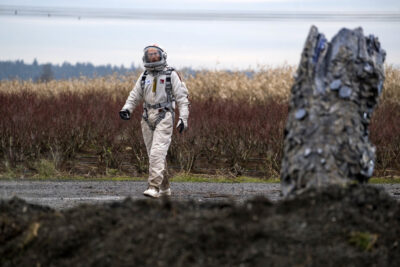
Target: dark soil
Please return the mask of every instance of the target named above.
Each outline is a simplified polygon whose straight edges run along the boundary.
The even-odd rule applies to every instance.
[[[60,211],[29,204],[19,199],[0,202],[0,266],[226,266],[400,266],[400,203],[393,199],[382,189],[374,187],[354,185],[347,188],[330,187],[320,191],[312,190],[290,199],[273,204],[266,198],[257,198],[239,205],[230,202],[220,203],[173,202],[166,199],[134,201],[130,199],[110,204],[96,205],[85,205],[68,210]]]

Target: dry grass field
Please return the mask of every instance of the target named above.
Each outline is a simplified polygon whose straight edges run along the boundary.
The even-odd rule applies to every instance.
[[[127,76],[113,76],[90,79],[83,77],[79,79],[41,83],[35,83],[31,81],[0,81],[0,88],[0,170],[3,177],[16,176],[55,175],[59,174],[95,176],[100,175],[140,175],[147,171],[147,157],[141,135],[140,122],[141,107],[136,109],[130,122],[119,120],[118,113],[140,73],[133,73]],[[287,106],[295,68],[290,66],[283,66],[243,72],[219,71],[202,71],[193,76],[183,72],[182,74],[189,90],[192,105],[188,131],[181,136],[175,132],[168,157],[170,168],[180,171],[202,173],[219,173],[233,175],[245,175],[269,178],[279,176],[281,152],[283,143],[283,131],[287,114]],[[377,148],[377,167],[374,175],[382,176],[400,175],[400,70],[387,65],[384,91],[377,109],[374,114],[370,129],[370,138]]]

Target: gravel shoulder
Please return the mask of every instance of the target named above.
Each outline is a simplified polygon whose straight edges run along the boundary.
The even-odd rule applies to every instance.
[[[129,197],[134,200],[147,198],[142,194],[146,187],[147,182],[129,181],[50,181],[0,180],[0,200],[6,200],[15,197],[21,198],[30,203],[42,205],[57,209],[65,209],[77,206],[81,204],[92,204],[117,201],[122,201]],[[281,199],[280,183],[207,183],[179,182],[171,184],[172,194],[171,200],[186,201],[192,200],[198,202],[215,202],[227,200],[232,200],[236,202],[243,202],[257,196],[263,196],[272,201],[276,201]],[[374,186],[382,187],[395,199],[400,200],[400,184],[381,184]]]

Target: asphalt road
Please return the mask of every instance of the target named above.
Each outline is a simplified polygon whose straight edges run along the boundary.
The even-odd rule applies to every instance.
[[[23,199],[31,203],[49,206],[56,209],[64,209],[76,206],[80,204],[87,203],[92,204],[113,201],[121,201],[128,197],[135,199],[144,199],[143,192],[146,188],[147,182],[127,181],[18,181],[0,180],[0,199],[3,200],[9,199],[15,196]],[[186,183],[180,182],[171,184],[172,196],[172,200],[192,200],[202,202],[211,201],[232,200],[238,202],[242,202],[250,198],[257,196],[264,196],[273,201],[281,199],[280,184],[276,183],[272,184],[264,183]],[[384,187],[390,195],[399,200],[400,200],[400,184],[386,184],[384,185],[374,185]]]

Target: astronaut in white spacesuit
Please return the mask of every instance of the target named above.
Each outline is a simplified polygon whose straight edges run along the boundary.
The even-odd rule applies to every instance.
[[[175,105],[178,105],[180,116],[177,121],[177,128],[180,133],[188,127],[189,108],[188,91],[185,84],[175,70],[167,65],[166,59],[168,54],[158,45],[150,45],[144,48],[143,61],[145,69],[135,84],[119,114],[122,119],[126,120],[130,120],[130,115],[137,105],[143,100],[143,106],[144,110],[141,122],[142,132],[149,159],[149,168],[148,189],[144,191],[144,195],[155,198],[162,196],[171,196],[171,191],[168,179],[165,175],[166,157],[171,141],[175,116]]]

